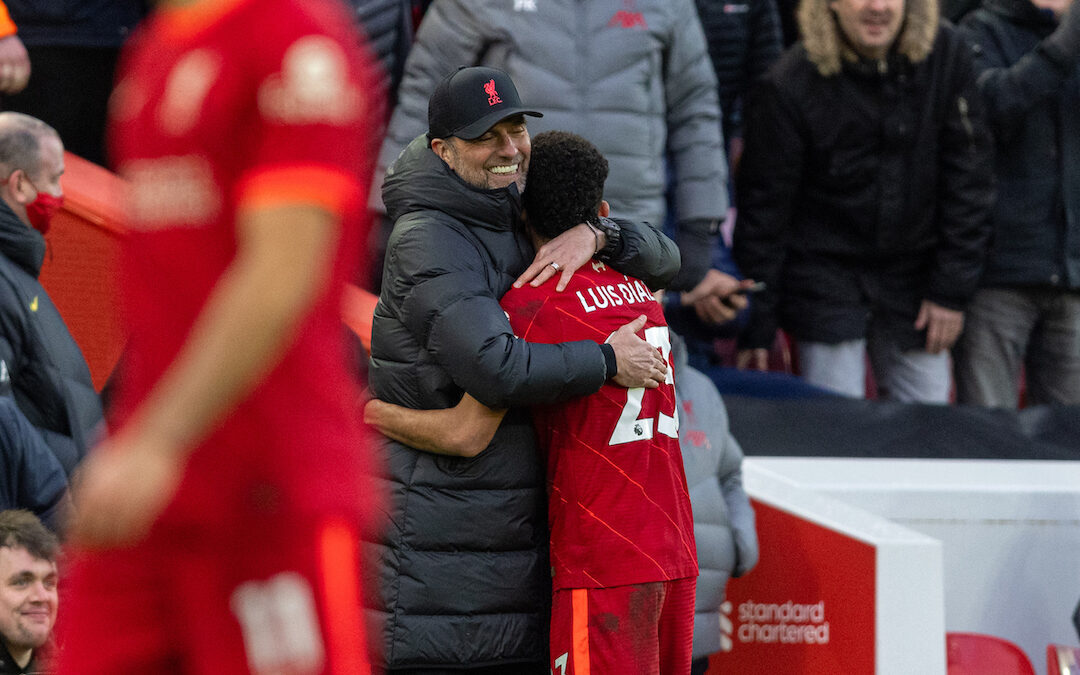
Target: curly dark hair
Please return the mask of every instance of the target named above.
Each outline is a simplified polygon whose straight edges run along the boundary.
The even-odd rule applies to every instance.
[[[28,510],[18,509],[0,510],[0,547],[14,548],[19,547],[26,549],[33,557],[54,562],[58,554],[59,544],[57,536],[45,527],[37,517]]]
[[[581,136],[566,131],[547,131],[532,138],[532,148],[523,203],[529,225],[541,237],[550,239],[580,223],[597,221],[605,181],[608,174],[608,162],[595,146]]]

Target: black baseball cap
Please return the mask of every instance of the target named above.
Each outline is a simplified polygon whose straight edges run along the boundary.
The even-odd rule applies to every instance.
[[[477,138],[503,119],[520,114],[542,117],[540,112],[524,108],[514,84],[509,75],[502,70],[479,66],[461,66],[442,80],[429,98],[428,115],[429,128],[428,139],[454,137],[469,140]]]

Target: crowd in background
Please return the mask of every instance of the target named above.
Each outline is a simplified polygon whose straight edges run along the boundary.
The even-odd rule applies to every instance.
[[[915,2],[857,3],[855,10],[901,20],[896,59],[884,58],[878,74],[859,75],[859,60],[832,28],[837,3],[803,3],[801,12],[769,2],[695,2],[703,44],[688,30],[671,31],[691,3],[678,3],[652,15],[649,3],[630,3],[610,17],[543,15],[551,30],[525,36],[514,30],[515,20],[538,10],[527,1],[502,10],[440,2],[417,31],[403,81],[380,161],[386,166],[421,127],[426,93],[450,64],[481,63],[505,68],[548,117],[533,123],[532,129],[565,128],[588,136],[613,160],[608,186],[614,214],[661,225],[680,245],[684,267],[666,298],[668,320],[690,340],[691,360],[708,371],[723,392],[803,397],[828,392],[906,401],[966,403],[1010,407],[1026,403],[1079,403],[1077,231],[1075,132],[1076,62],[1075,15],[1067,3],[991,2],[982,8]],[[658,45],[631,54],[593,40],[597,26],[649,15],[647,30]],[[653,57],[663,61],[651,75],[652,102],[624,94]],[[815,61],[820,72],[798,80],[774,64],[786,48],[788,62]],[[708,51],[720,108],[703,104],[702,50]],[[745,308],[736,281],[748,277],[765,284]],[[939,72],[953,79],[947,84],[925,78],[947,45],[953,51]],[[829,88],[840,87],[836,111],[814,106]],[[719,116],[725,162],[709,129]],[[795,46],[788,25],[798,25],[804,41]],[[649,146],[658,135],[666,139],[663,148]],[[830,130],[814,128],[816,114]]]
[[[487,65],[509,72],[526,104],[544,115],[528,122],[532,134],[559,128],[583,135],[607,157],[611,170],[604,192],[614,217],[653,225],[678,243],[682,265],[663,298],[666,321],[686,342],[677,370],[691,366],[697,408],[717,412],[705,425],[717,453],[683,452],[691,482],[708,475],[723,491],[705,498],[736,515],[719,523],[744,557],[722,560],[700,621],[712,621],[728,575],[745,572],[757,556],[738,473],[741,450],[727,430],[719,393],[792,397],[845,395],[921,403],[951,403],[1014,408],[1027,404],[1080,405],[1080,2],[1073,0],[864,0],[675,0],[548,2],[542,0],[348,0],[380,64],[391,103],[368,208],[378,214],[356,282],[376,293],[385,290],[383,259],[393,224],[383,200],[384,173],[429,124],[429,97],[443,77],[460,65]],[[40,194],[60,193],[25,169],[0,188],[0,280],[18,291],[0,295],[0,391],[0,428],[11,469],[0,485],[0,508],[28,508],[54,529],[67,502],[67,480],[96,438],[104,413],[62,320],[31,330],[21,297],[34,297],[33,313],[59,316],[37,279],[45,246],[22,232],[33,224]],[[0,5],[0,107],[45,121],[67,150],[109,168],[105,136],[108,101],[124,42],[150,9],[144,0],[8,0]],[[0,118],[0,154],[5,153],[4,129],[24,122]],[[695,658],[716,650],[715,644],[695,645]],[[15,154],[0,161],[15,176]]]
[[[977,134],[993,130],[999,171],[996,194],[988,190],[956,216],[948,201],[972,192],[944,183],[921,195],[912,176],[916,166],[947,162],[910,129],[919,119],[882,118],[866,109],[849,121],[867,125],[875,138],[848,141],[855,150],[814,146],[797,159],[792,138],[777,138],[764,93],[747,130],[752,88],[764,81],[793,97],[794,83],[766,73],[784,50],[814,49],[820,19],[772,0],[682,2],[654,7],[646,2],[628,2],[608,13],[606,3],[563,17],[539,10],[551,29],[521,36],[514,21],[539,12],[531,0],[492,5],[412,0],[352,1],[356,17],[383,66],[394,105],[379,165],[385,168],[422,126],[427,92],[450,64],[500,65],[519,81],[524,96],[548,115],[533,126],[582,132],[613,159],[608,187],[615,215],[663,227],[681,245],[682,269],[666,299],[668,319],[690,340],[691,360],[709,371],[724,393],[754,392],[763,385],[790,396],[821,394],[821,389],[857,396],[1017,406],[1023,385],[1031,402],[1077,404],[1077,256],[1075,124],[1075,43],[1066,21],[1068,2],[990,2],[983,6],[910,2],[904,11],[934,32],[938,13],[964,37],[986,107],[971,99],[970,120]],[[148,8],[143,0],[100,0],[69,5],[11,0],[7,10],[19,32],[0,40],[0,59],[16,65],[9,83],[0,71],[4,107],[41,118],[57,129],[68,150],[105,165],[104,132],[105,108],[120,47]],[[848,205],[853,239],[833,247],[814,233],[813,222],[836,223],[806,192],[791,195],[793,218],[759,209],[757,180],[766,186],[761,199],[777,201],[782,177],[766,161],[772,152],[783,167],[800,163],[815,175],[826,172],[848,187],[867,182],[864,202]],[[878,348],[884,334],[904,352],[920,338],[942,364],[955,341],[955,373],[936,363],[935,385],[904,392]],[[846,383],[817,374],[831,368],[815,346],[868,342],[870,373],[863,377],[862,356],[845,357]],[[938,340],[927,316],[914,331],[890,325],[915,322],[907,292],[959,313]],[[849,287],[805,258],[820,252],[833,261],[854,257],[863,268],[892,265],[865,275],[850,267]],[[391,224],[386,219],[371,237],[372,263],[358,281],[377,292],[381,283],[381,252]],[[651,37],[640,45],[627,39],[598,45],[597,28],[619,21]],[[646,100],[624,95],[640,68],[653,69]],[[896,174],[881,169],[893,144],[914,144],[928,154],[894,153]],[[744,276],[766,283],[746,304],[735,292]],[[760,129],[766,136],[742,173],[744,141]],[[945,274],[930,272],[910,254],[933,249]],[[982,226],[970,228],[968,250],[956,243],[957,217]],[[900,66],[874,86],[889,88],[906,78]],[[372,191],[372,208],[381,211],[379,176]],[[928,229],[920,240],[909,232],[921,219]],[[1004,310],[1011,317],[1007,326],[990,320]],[[998,53],[1001,35],[1008,35],[1010,53]],[[912,93],[902,86],[892,95],[902,102]],[[790,238],[780,249],[769,231]],[[779,376],[795,369],[805,381]],[[886,185],[905,186],[893,198]],[[909,233],[890,242],[890,230]],[[914,40],[909,17],[904,33]],[[749,203],[735,198],[745,188]],[[792,47],[801,31],[804,46]]]

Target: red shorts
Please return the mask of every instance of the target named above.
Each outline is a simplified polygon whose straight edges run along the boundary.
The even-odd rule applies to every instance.
[[[344,520],[277,522],[229,536],[207,532],[164,533],[157,527],[147,540],[132,548],[74,553],[65,575],[57,633],[58,654],[55,672],[65,675],[139,673],[202,675],[232,674],[347,675],[371,673],[366,656],[360,599],[357,526]]]
[[[665,582],[655,582],[606,588],[566,589],[553,591],[550,648],[551,667],[553,675],[604,675],[610,673],[629,673],[651,675],[672,673],[682,675],[689,672],[691,661],[696,578],[686,578]]]

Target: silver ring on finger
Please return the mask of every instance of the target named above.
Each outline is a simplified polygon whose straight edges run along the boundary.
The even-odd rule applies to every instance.
[[[561,265],[560,265],[556,262],[552,262],[548,264],[557,272],[561,271],[562,267]]]

